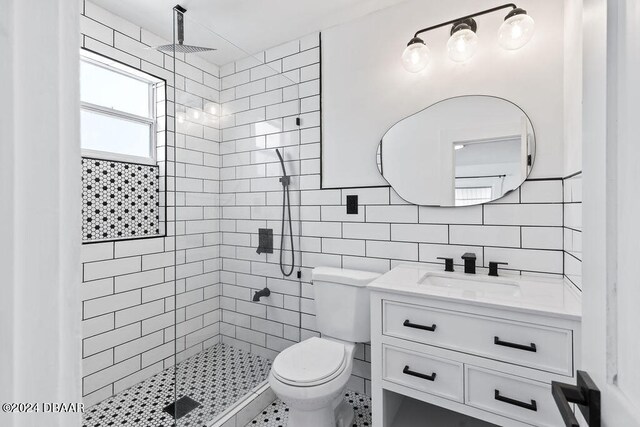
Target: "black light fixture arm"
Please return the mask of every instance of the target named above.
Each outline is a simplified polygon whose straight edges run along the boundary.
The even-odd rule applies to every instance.
[[[503,5],[488,9],[472,14],[468,15],[445,22],[432,26],[419,30],[414,34],[414,38],[417,38],[419,34],[450,25],[451,25],[479,16],[491,13],[500,10],[508,8],[517,9],[516,5],[512,3],[504,4]]]

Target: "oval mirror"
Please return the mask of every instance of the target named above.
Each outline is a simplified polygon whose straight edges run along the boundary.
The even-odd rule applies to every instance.
[[[400,197],[413,204],[451,207],[480,204],[499,199],[522,184],[531,171],[535,154],[535,137],[532,124],[525,112],[513,103],[500,98],[489,96],[461,96],[441,101],[398,122],[385,133],[378,147],[377,163],[379,171]]]

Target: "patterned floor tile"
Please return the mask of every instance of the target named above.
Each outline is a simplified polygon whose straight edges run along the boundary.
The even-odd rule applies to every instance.
[[[277,399],[268,406],[256,417],[251,421],[244,427],[286,427],[288,418],[289,409],[284,402]],[[351,391],[346,391],[344,399],[354,408],[355,416],[353,423],[353,427],[360,427],[371,426],[372,419],[371,414],[371,399],[366,395]]]
[[[173,418],[162,409],[175,400],[174,380],[177,380],[177,397],[188,396],[202,405],[178,420],[177,427],[199,427],[205,425],[267,378],[271,364],[269,360],[224,344],[217,344],[179,363],[176,368],[171,367],[124,391],[86,410],[83,419],[83,427],[129,426],[152,427],[171,427],[175,425]]]

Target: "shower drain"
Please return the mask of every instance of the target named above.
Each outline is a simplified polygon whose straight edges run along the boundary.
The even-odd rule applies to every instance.
[[[200,403],[187,396],[183,396],[173,403],[166,406],[163,411],[168,413],[176,419],[179,419],[193,410],[202,405]]]

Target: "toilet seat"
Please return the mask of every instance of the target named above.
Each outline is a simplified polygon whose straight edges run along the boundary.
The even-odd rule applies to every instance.
[[[327,383],[342,373],[347,365],[349,356],[343,343],[313,337],[288,348],[281,352],[275,359],[271,369],[272,375],[283,383],[298,387],[311,387]]]

